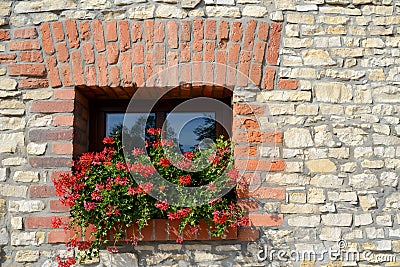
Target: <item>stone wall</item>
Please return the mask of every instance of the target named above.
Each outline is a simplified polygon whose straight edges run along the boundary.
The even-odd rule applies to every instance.
[[[257,0],[175,1],[117,0],[43,1],[6,1],[0,2],[0,205],[1,266],[53,266],[56,254],[65,254],[65,245],[57,243],[65,238],[60,231],[49,229],[49,217],[55,214],[67,214],[54,195],[51,180],[59,171],[67,170],[74,151],[84,151],[84,141],[76,141],[74,133],[78,122],[85,121],[84,111],[76,114],[78,104],[87,105],[78,87],[84,85],[111,90],[136,82],[135,71],[126,77],[118,60],[123,53],[133,48],[132,34],[127,50],[120,44],[125,35],[107,39],[114,26],[120,31],[128,20],[129,30],[137,23],[161,22],[167,35],[174,30],[167,25],[177,24],[180,34],[185,23],[192,27],[188,63],[207,59],[201,48],[196,58],[195,41],[207,47],[207,43],[214,43],[216,53],[224,50],[229,64],[245,70],[260,90],[238,86],[234,96],[236,113],[245,119],[236,124],[238,137],[244,129],[252,132],[236,151],[237,157],[251,155],[263,166],[273,158],[286,164],[284,170],[279,167],[273,173],[261,168],[244,167],[259,183],[263,190],[253,191],[243,196],[250,203],[256,203],[250,228],[240,230],[238,240],[188,241],[181,245],[170,242],[142,242],[136,249],[125,248],[126,252],[113,255],[102,253],[100,266],[114,266],[125,261],[142,266],[318,266],[400,266],[400,197],[399,186],[400,148],[400,74],[399,68],[400,16],[398,3],[390,0],[376,1],[369,0],[261,1]],[[325,253],[324,260],[299,261],[275,257],[264,261],[257,258],[261,249],[321,253],[339,247],[360,252],[361,258],[355,260],[344,255],[336,261]],[[107,56],[106,77],[99,75],[101,66],[91,59],[83,47],[93,45],[93,23],[102,24],[109,49],[94,48],[95,59]],[[251,50],[245,46],[251,39],[232,37],[235,24],[247,29],[255,20],[261,37],[254,32]],[[283,133],[283,142],[272,148],[266,144],[265,135],[271,128]],[[261,61],[257,61],[256,44],[262,42],[262,23],[270,25]],[[220,24],[227,24],[231,30],[226,50],[219,46]],[[164,56],[153,59],[168,63],[170,51],[182,56],[182,35],[178,36],[178,50],[166,50]],[[215,38],[208,36],[210,21],[216,21]],[[251,114],[240,103],[252,103],[256,114]],[[113,62],[112,46],[117,39],[117,62]],[[280,54],[267,58],[270,47]],[[235,44],[239,46],[235,61],[228,56],[235,53]],[[169,46],[170,39],[166,38],[157,43]],[[144,61],[136,64],[148,70],[148,64]],[[211,64],[218,60],[215,54],[207,62]],[[117,85],[111,73],[120,74]],[[85,76],[73,69],[77,63]],[[250,123],[255,115],[261,125]],[[279,217],[279,224],[271,220],[273,214]],[[154,50],[146,48],[145,58]],[[92,67],[97,75],[89,75]],[[193,25],[203,21],[200,28]]]

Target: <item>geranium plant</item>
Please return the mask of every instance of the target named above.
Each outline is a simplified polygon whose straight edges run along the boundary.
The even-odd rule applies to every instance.
[[[152,128],[147,130],[150,136],[145,148],[134,148],[128,155],[124,155],[120,136],[108,137],[103,140],[105,147],[101,152],[84,153],[79,159],[74,162],[72,173],[66,173],[53,180],[56,191],[62,203],[70,208],[70,219],[65,228],[70,231],[75,231],[76,235],[68,241],[67,246],[78,250],[80,259],[85,260],[97,255],[100,248],[106,245],[111,252],[116,252],[115,242],[125,238],[125,227],[135,227],[138,231],[148,224],[149,220],[155,218],[166,218],[179,221],[179,230],[181,234],[185,227],[190,227],[193,232],[197,231],[201,219],[214,228],[210,233],[214,236],[221,236],[231,227],[247,225],[247,221],[244,210],[237,205],[235,195],[235,186],[238,181],[238,173],[233,167],[232,144],[221,137],[217,139],[214,147],[198,148],[184,154],[176,153],[176,145],[173,141],[163,139],[161,130]],[[179,203],[187,203],[187,196],[180,193],[189,188],[201,188],[195,191],[199,198],[208,200],[206,204],[187,206]],[[79,238],[84,228],[92,228],[91,237],[83,241]],[[68,266],[74,263],[74,259],[70,258],[64,261],[58,258],[59,266]],[[62,223],[59,218],[53,218],[53,227],[60,227]],[[131,241],[134,246],[141,239],[139,235],[133,237]],[[167,190],[168,184],[174,185],[173,192]],[[182,235],[176,239],[179,243],[183,241]],[[110,248],[110,241],[115,243]]]

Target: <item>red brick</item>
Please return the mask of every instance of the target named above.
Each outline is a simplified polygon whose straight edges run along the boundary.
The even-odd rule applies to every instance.
[[[93,44],[91,43],[86,43],[82,45],[82,51],[83,57],[87,65],[88,64],[93,64],[95,60],[94,49]]]
[[[258,32],[258,38],[261,40],[266,41],[268,37],[269,29],[269,24],[266,22],[260,22]]]
[[[229,37],[229,22],[225,20],[221,20],[220,23],[218,33],[218,40],[220,41],[225,39],[226,41]]]
[[[176,21],[168,21],[167,26],[168,44],[170,48],[178,48],[178,26]]]
[[[50,129],[52,130],[46,129],[33,129],[29,131],[29,140],[33,142],[40,141],[64,140],[69,140],[70,142],[73,138],[73,130],[71,129]]]
[[[65,86],[70,86],[74,85],[73,82],[72,71],[70,65],[65,65],[60,67],[60,72],[62,79],[64,87]]]
[[[145,39],[146,45],[146,50],[149,50],[153,48],[154,30],[154,20],[147,20],[145,21],[144,22]]]
[[[134,69],[134,84],[135,82],[137,86],[140,87],[144,85],[145,78],[144,73],[144,67],[142,66],[135,66]]]
[[[129,52],[125,52],[121,54],[121,68],[122,74],[121,78],[122,84],[124,87],[132,87],[133,83],[132,82],[132,74],[131,55]]]
[[[40,185],[31,185],[29,189],[30,198],[42,198],[55,197],[56,195],[54,186]]]
[[[81,21],[83,22],[79,22],[79,31],[81,39],[81,40],[86,41],[88,41],[90,38],[91,33],[90,32],[90,26],[88,21]]]
[[[189,62],[190,60],[190,47],[189,43],[181,43],[181,48],[180,55],[181,57],[180,61],[183,62]]]
[[[31,216],[26,218],[24,223],[25,229],[29,229],[48,228],[52,228],[52,224],[51,222],[53,217],[32,216]]]
[[[31,108],[31,112],[46,113],[69,112],[73,112],[74,110],[74,101],[64,100],[66,101],[51,101],[47,100],[45,101],[36,101],[32,103]]]
[[[82,60],[79,51],[75,51],[73,52],[72,53],[72,64],[74,76],[74,79],[75,85],[85,85],[83,70],[82,64]]]
[[[205,39],[214,40],[216,39],[216,26],[217,22],[214,20],[206,20],[205,31]]]
[[[108,21],[106,22],[105,23],[105,29],[106,41],[110,42],[113,41],[117,41],[117,25],[116,21]]]
[[[32,157],[28,159],[30,164],[33,168],[52,168],[71,167],[72,165],[72,158],[66,158],[46,157]]]
[[[251,52],[243,51],[242,50],[240,57],[240,62],[238,67],[238,71],[237,84],[240,86],[247,86],[247,85],[249,81],[249,76],[248,78],[249,73],[251,57]]]
[[[77,30],[76,23],[74,20],[66,20],[65,23],[66,31],[69,43],[69,47],[72,48],[77,48],[80,46],[80,42]]]
[[[121,20],[120,22],[119,20],[119,34],[120,46],[121,52],[123,52],[129,50],[131,47],[130,43],[129,28],[129,22],[125,20]]]
[[[214,64],[205,64],[204,67],[204,82],[207,84],[214,84]]]
[[[261,105],[257,105],[241,104],[234,104],[233,107],[233,113],[236,115],[263,115],[265,111],[265,106]]]
[[[237,197],[240,198],[251,198],[264,199],[268,199],[285,200],[285,188],[278,188],[264,187],[260,187],[254,190],[250,191],[248,187],[245,188],[241,187],[242,188],[237,188]]]
[[[97,86],[96,77],[96,72],[94,64],[89,66],[85,66],[86,86]]]
[[[131,32],[132,34],[131,41],[133,42],[137,42],[142,40],[142,22],[140,21],[134,21],[131,26],[132,30]]]
[[[206,46],[204,54],[204,60],[208,62],[214,62],[215,43],[216,42],[206,42]]]
[[[233,63],[238,63],[239,60],[240,50],[241,49],[240,44],[231,44],[230,46],[229,53],[228,62]]]
[[[30,216],[25,219],[25,223],[24,224],[25,228],[29,229],[33,229],[46,228],[51,229],[52,227],[52,219],[55,217],[53,216]],[[69,219],[67,216],[62,216],[64,217],[60,217],[64,223],[67,223]]]
[[[43,62],[43,59],[40,52],[38,51],[25,51],[20,53],[20,61],[31,62],[35,62],[39,63]]]
[[[10,40],[11,37],[10,34],[9,30],[0,30],[0,41],[9,40]]]
[[[165,36],[165,26],[164,22],[157,21],[155,24],[154,35],[154,42],[158,43],[163,42],[164,42]]]
[[[37,32],[35,28],[27,28],[23,29],[16,29],[14,32],[14,38],[18,39],[22,39],[37,38],[38,36]]]
[[[54,95],[55,99],[69,99],[74,100],[76,95],[74,89],[58,89],[56,90]]]
[[[72,154],[73,152],[73,144],[71,143],[53,143],[52,148],[52,152],[55,154],[64,154],[62,155],[68,154]]]
[[[266,68],[264,74],[263,80],[261,86],[264,89],[270,90],[273,89],[274,85],[275,74],[275,70],[273,68],[267,67]]]
[[[256,42],[254,46],[253,61],[255,62],[262,63],[263,61],[265,52],[266,44],[265,42]]]
[[[238,42],[242,39],[242,34],[243,26],[241,22],[234,22],[232,23],[231,38],[229,38],[233,41]]]
[[[116,87],[120,85],[120,71],[118,66],[111,66],[109,69],[109,86],[114,87]]]
[[[97,64],[96,64],[98,71],[98,82],[100,87],[107,86],[108,82],[107,81],[108,72],[107,68],[107,64],[105,54],[99,54],[97,57]]]
[[[69,52],[65,42],[61,42],[63,43],[58,43],[56,44],[57,58],[59,62],[68,62],[69,60]]]
[[[278,88],[281,89],[297,89],[298,87],[298,80],[281,79],[278,82]]]
[[[50,200],[50,212],[59,213],[69,212],[70,208],[64,205],[58,200]]]
[[[190,41],[191,39],[191,30],[190,21],[181,21],[181,33],[180,40],[183,41]]]
[[[116,43],[110,43],[108,44],[107,45],[107,51],[108,55],[107,60],[109,64],[116,64],[118,62],[119,52],[118,44]]]
[[[8,67],[8,74],[12,76],[34,76],[32,77],[39,76],[45,76],[46,74],[46,70],[44,64],[10,64]]]
[[[48,79],[49,77],[51,87],[58,87],[62,85],[61,82],[60,77],[59,75],[56,61],[55,56],[51,56],[51,57],[46,58],[46,63],[48,71]]]
[[[147,53],[146,56],[146,79],[149,79],[153,74],[153,53]]]
[[[255,64],[255,63],[251,65],[250,73],[250,77],[249,77],[251,82],[256,85],[259,86],[261,81],[262,71],[262,65],[260,64]]]
[[[98,20],[94,20],[92,23],[93,34],[93,38],[95,45],[97,51],[100,52],[104,51],[105,49],[104,33],[103,30],[102,22]]]
[[[280,160],[271,161],[269,160],[235,160],[235,166],[238,170],[263,171],[283,171],[284,169],[284,161]]]
[[[19,83],[18,88],[28,89],[41,88],[47,88],[49,85],[49,83],[47,79],[42,79],[28,78],[24,78],[26,79],[22,79]]]
[[[181,64],[181,77],[180,82],[187,83],[191,83],[192,81],[191,74],[191,65],[189,64]]]
[[[228,63],[227,71],[226,76],[226,84],[229,88],[230,85],[232,87],[237,85],[236,80],[236,76],[237,72],[236,67],[237,69],[237,63],[232,63],[230,64]]]
[[[203,27],[204,21],[203,19],[195,19],[193,24],[193,28],[194,38],[192,45],[192,50],[197,51],[202,51],[203,49],[203,41],[204,31]]]
[[[267,63],[273,65],[277,65],[277,62],[279,54],[278,50],[279,50],[280,41],[282,28],[282,23],[273,23],[271,29],[271,34],[268,45],[268,50],[266,59]]]
[[[56,22],[52,22],[52,27],[53,37],[56,42],[63,41],[65,37],[64,34],[63,26],[62,22],[58,21]]]
[[[234,155],[237,156],[256,156],[257,154],[257,147],[255,146],[244,146],[236,145],[234,148]]]
[[[15,54],[0,54],[0,63],[16,62],[16,57],[18,56]]]
[[[58,115],[54,118],[53,123],[53,125],[56,126],[73,126],[74,118],[74,116],[72,115]]]
[[[238,240],[241,241],[257,241],[259,238],[259,231],[258,229],[242,228],[238,230]]]
[[[243,49],[246,50],[250,50],[250,52],[253,48],[254,41],[255,37],[255,32],[257,25],[257,21],[255,20],[249,20],[246,26],[244,37],[243,45]]]
[[[279,214],[249,214],[248,216],[250,221],[250,225],[253,226],[279,226],[283,224],[283,215]]]
[[[239,142],[243,142],[268,143],[281,143],[282,141],[283,133],[281,132],[253,132],[247,131],[249,132],[235,132],[234,135],[234,139]]]
[[[72,232],[67,232],[63,230],[53,230],[48,233],[48,243],[52,244],[59,243],[64,243],[68,242],[69,238],[70,238],[74,235],[73,234]]]
[[[217,61],[216,70],[216,85],[225,85],[226,71],[227,55],[226,51],[217,51],[216,54],[216,63]]]
[[[155,47],[155,64],[164,64],[166,63],[165,54],[165,45],[163,44],[156,44]]]
[[[134,44],[133,47],[133,52],[132,50],[133,58],[133,63],[136,64],[143,64],[144,62],[144,49],[143,44]]]
[[[252,200],[238,200],[237,205],[238,203],[238,206],[247,211],[257,211],[259,210],[259,206],[258,201]]]
[[[162,241],[167,240],[167,220],[165,219],[154,219],[154,236],[156,241]]]
[[[8,46],[10,51],[21,50],[19,51],[32,50],[38,50],[40,49],[40,45],[38,40],[25,40],[23,41],[19,41],[9,42]]]

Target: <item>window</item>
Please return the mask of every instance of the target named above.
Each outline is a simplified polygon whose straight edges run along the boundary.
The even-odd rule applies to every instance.
[[[124,118],[127,115],[126,121],[128,121],[123,130],[134,136],[141,136],[144,134],[137,132],[135,124],[148,118],[146,124],[146,128],[163,128],[167,139],[175,140],[179,145],[182,152],[190,151],[199,145],[201,140],[208,138],[214,141],[219,135],[230,136],[232,120],[232,114],[226,114],[227,112],[222,109],[217,110],[206,105],[200,108],[187,107],[174,112],[174,108],[189,99],[163,99],[158,101],[149,115],[145,113],[129,113],[125,114],[129,101],[125,100],[92,100],[90,103],[90,132],[89,147],[90,151],[103,149],[102,140],[105,136],[111,136],[117,131],[121,131]],[[232,98],[228,97],[219,100],[229,106]],[[143,100],[143,106],[150,105],[150,101]],[[225,127],[221,126],[222,121]]]

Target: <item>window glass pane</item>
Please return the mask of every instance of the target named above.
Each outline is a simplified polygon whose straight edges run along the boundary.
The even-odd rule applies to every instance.
[[[137,125],[142,123],[148,118],[146,125],[146,129],[151,128],[156,128],[156,120],[155,113],[150,113],[147,117],[147,114],[141,113],[127,113],[129,114],[121,113],[106,113],[106,136],[114,136],[117,131],[121,132],[122,128],[125,133],[129,133],[132,136],[143,136],[143,133],[140,133]],[[123,129],[124,116],[126,116],[125,124]]]
[[[177,144],[178,143],[182,152],[192,151],[203,139],[208,138],[212,140],[216,140],[216,133],[215,112],[195,112],[179,113],[175,113],[167,113],[166,123],[165,124],[167,136],[168,139],[178,140]]]

